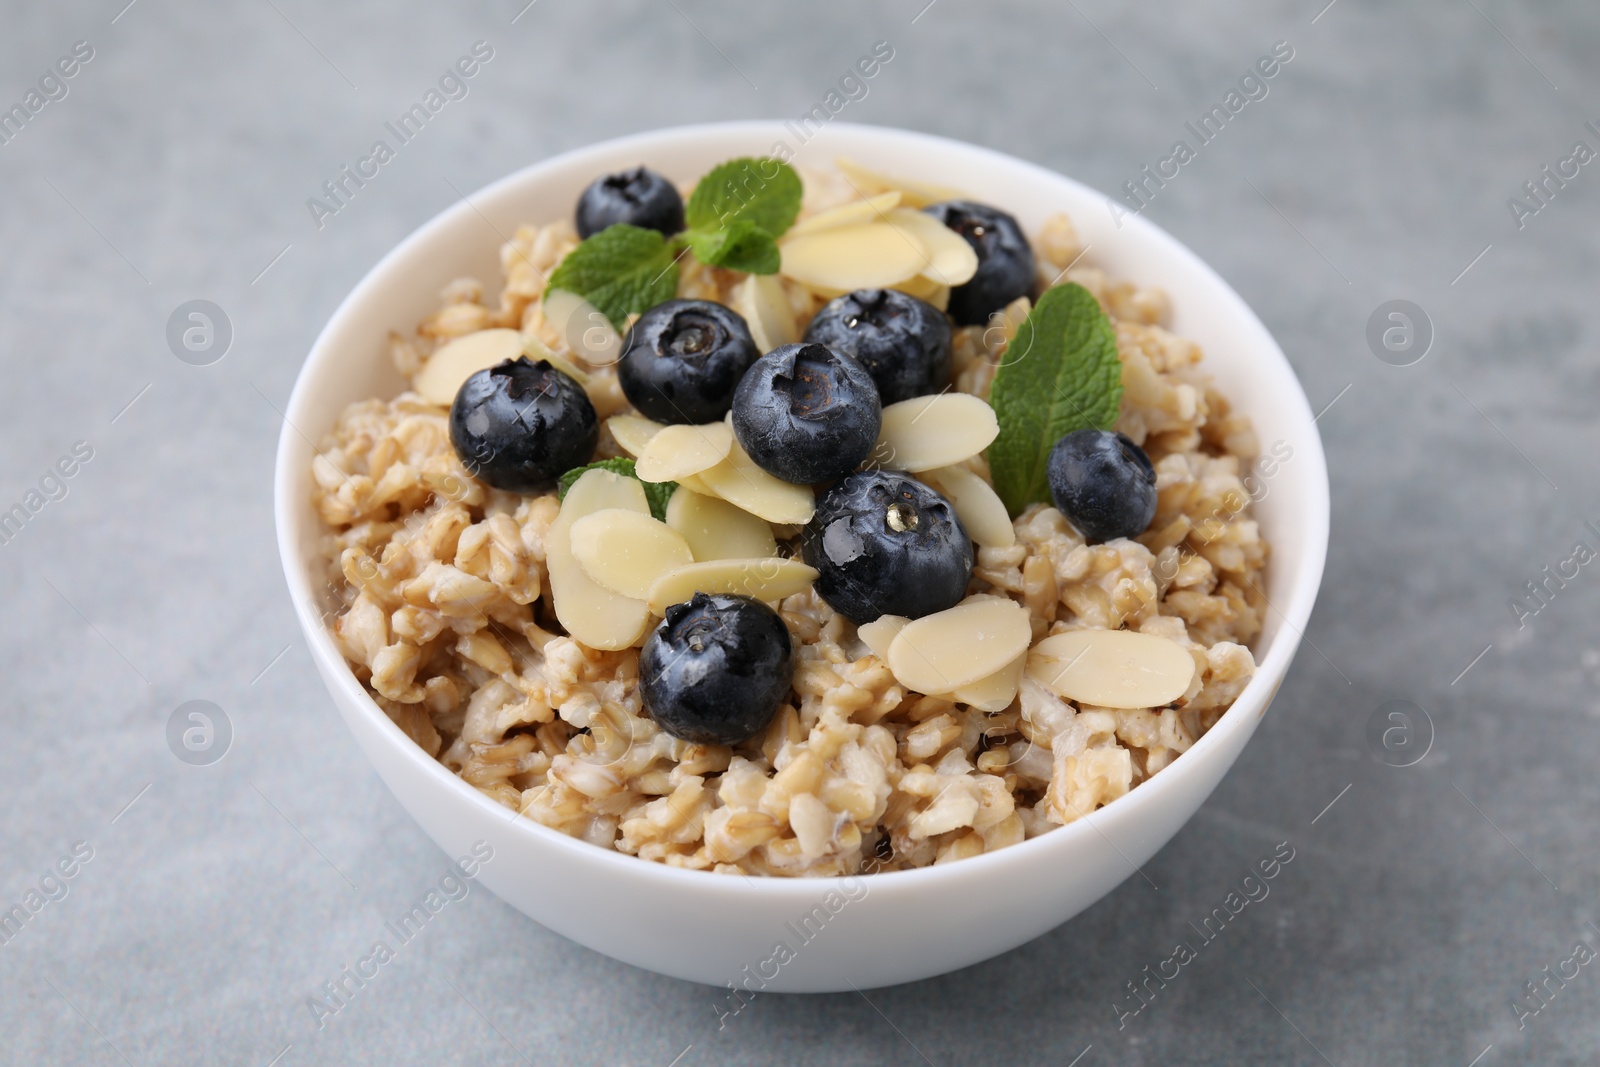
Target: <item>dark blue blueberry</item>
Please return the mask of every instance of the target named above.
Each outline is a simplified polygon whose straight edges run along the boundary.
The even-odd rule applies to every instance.
[[[858,623],[872,622],[885,613],[916,618],[954,606],[964,598],[974,565],[971,541],[948,501],[919,481],[899,472],[871,470],[851,474],[819,495],[814,516],[802,532],[802,552],[806,563],[820,571],[813,588],[831,607]]]
[[[621,223],[658,231],[670,237],[684,229],[685,218],[682,198],[673,184],[655,172],[641,166],[595,179],[581,195],[576,209],[576,225],[580,237],[586,238],[614,224]]]
[[[786,482],[808,484],[833,480],[853,471],[872,450],[882,422],[878,392],[867,369],[851,357],[820,344],[791,344],[775,349],[755,362],[734,393],[731,424],[740,444],[758,466]]]
[[[1121,537],[1132,538],[1148,529],[1157,508],[1156,473],[1146,452],[1124,434],[1087,428],[1063,436],[1051,450],[1047,468],[1049,484],[1056,508],[1090,541],[1106,541]]]
[[[951,323],[945,314],[930,304],[897,290],[865,289],[839,296],[823,307],[810,322],[804,340],[828,346],[855,357],[869,370],[876,384],[883,405],[939,391],[949,378],[952,347]]]
[[[924,210],[964,237],[978,255],[977,273],[966,283],[952,289],[948,309],[950,315],[958,325],[983,325],[991,314],[1014,300],[1032,292],[1035,282],[1035,261],[1030,245],[1014,217],[993,207],[966,200],[955,200],[929,206]]]
[[[664,619],[645,642],[639,661],[640,683],[645,709],[668,734],[691,743],[735,745],[765,730],[788,694],[793,679],[793,654],[790,633],[777,611],[760,601],[741,595],[696,593],[690,601],[668,607]]]
[[[740,379],[760,355],[743,318],[725,306],[711,301],[674,299],[647,310],[626,333],[617,369],[620,386],[630,402],[646,417],[667,424],[702,424],[717,421],[727,414]]]
[[[448,430],[454,450],[469,474],[496,488],[523,494],[546,490],[561,473],[589,462],[598,440],[598,419],[584,388],[546,361],[532,362],[525,356],[474,373],[461,386],[451,407]]]

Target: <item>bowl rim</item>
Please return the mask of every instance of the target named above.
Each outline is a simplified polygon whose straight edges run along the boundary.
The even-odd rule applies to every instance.
[[[394,723],[358,681],[314,607],[312,568],[295,556],[299,515],[310,508],[309,463],[294,463],[301,439],[316,454],[316,445],[301,433],[297,417],[308,404],[316,369],[336,357],[330,342],[346,319],[354,317],[416,250],[464,223],[482,226],[477,204],[591,156],[628,149],[641,155],[688,139],[746,137],[754,147],[784,136],[783,119],[761,119],[688,124],[639,132],[570,149],[518,169],[449,204],[391,248],[344,297],[321,330],[298,371],[281,426],[274,470],[274,524],[280,555],[296,616],[324,681],[351,700],[344,702],[375,722],[381,735],[428,778],[496,817],[507,832],[518,835],[517,847],[556,849],[618,875],[703,891],[722,888],[779,899],[810,899],[854,878],[870,877],[870,884],[909,890],[937,881],[983,877],[992,870],[1049,856],[1070,857],[1076,841],[1130,819],[1193,776],[1205,774],[1206,755],[1265,714],[1297,650],[1321,584],[1330,528],[1330,496],[1325,455],[1308,399],[1281,347],[1243,298],[1197,254],[1141,214],[1124,213],[1117,221],[1218,287],[1231,301],[1227,314],[1260,332],[1265,355],[1281,364],[1294,388],[1273,399],[1288,406],[1294,421],[1303,424],[1309,510],[1303,553],[1286,603],[1267,605],[1282,620],[1251,680],[1216,724],[1160,773],[1084,817],[1012,846],[950,864],[904,870],[811,877],[748,876],[737,880],[711,871],[670,866],[585,842],[528,818],[504,819],[506,809],[427,754]],[[1068,185],[1097,198],[1106,195],[1057,171],[993,149],[937,135],[894,127],[834,121],[827,128],[914,144],[1020,170],[1044,182]],[[318,441],[329,428],[315,426]]]

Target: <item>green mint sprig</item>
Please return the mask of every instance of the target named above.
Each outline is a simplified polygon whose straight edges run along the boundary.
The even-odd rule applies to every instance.
[[[623,457],[615,457],[598,461],[565,472],[558,478],[558,501],[563,501],[571,487],[583,474],[591,470],[599,469],[639,480],[644,490],[653,517],[660,521],[665,521],[667,503],[678,486],[676,482],[650,483],[637,478],[634,459]]]
[[[679,262],[686,249],[707,265],[760,274],[776,273],[782,260],[776,241],[792,225],[801,205],[802,183],[792,167],[776,159],[747,157],[722,163],[699,180],[685,207],[686,230],[670,238],[649,230],[618,223],[586,239],[564,258],[550,277],[549,288],[568,290],[586,299],[620,329],[630,314],[641,312],[675,296],[680,274]]]
[[[676,296],[679,274],[674,243],[656,231],[618,223],[590,236],[563,259],[550,277],[549,288],[568,290],[584,298],[620,329],[630,313],[646,309]]]
[[[741,224],[764,233],[775,240],[792,225],[800,209],[803,189],[801,181],[792,167],[775,159],[746,157],[720,164],[702,177],[691,194],[685,213],[688,234],[713,233]]]
[[[1092,294],[1075,282],[1045,290],[1017,331],[991,384],[990,400],[999,424],[999,434],[988,450],[992,483],[1013,516],[1031,503],[1051,501],[1046,462],[1056,442],[1067,433],[1086,428],[1110,429],[1117,419],[1123,390],[1114,326]]]

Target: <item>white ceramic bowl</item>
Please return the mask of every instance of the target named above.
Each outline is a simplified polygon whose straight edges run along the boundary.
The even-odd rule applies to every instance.
[[[779,122],[743,122],[665,129],[569,152],[500,180],[440,214],[392,250],[342,303],[311,350],[290,400],[276,460],[276,524],[287,581],[314,660],[346,724],[400,802],[448,855],[461,856],[482,839],[496,850],[478,878],[491,891],[539,923],[598,952],[660,973],[720,986],[730,983],[768,991],[835,991],[907,982],[960,968],[1016,947],[1076,915],[1135,872],[1196,812],[1248,741],[1287,672],[1319,587],[1328,535],[1329,498],[1324,456],[1309,405],[1287,361],[1264,326],[1231,288],[1184,246],[1141,217],[1113,218],[1104,195],[1054,173],[993,151],[918,133],[834,123],[804,144]],[[1272,606],[1255,649],[1260,669],[1232,708],[1193,748],[1145,784],[1086,818],[1011,848],[944,866],[848,879],[754,879],[672,868],[590,845],[510,814],[418,749],[377,707],[345,664],[320,617],[329,603],[316,550],[320,524],[310,504],[312,446],[350,401],[394,395],[403,387],[384,350],[388,330],[410,331],[435,305],[441,286],[465,274],[497,286],[501,237],[522,222],[543,222],[569,215],[581,190],[597,175],[643,162],[678,181],[691,181],[718,162],[741,155],[777,153],[781,141],[803,166],[847,155],[868,166],[961,188],[1014,214],[1032,232],[1053,212],[1068,211],[1091,247],[1084,262],[1105,268],[1112,276],[1164,287],[1173,299],[1176,332],[1201,343],[1220,389],[1253,420],[1263,446],[1293,449],[1255,510],[1273,550],[1265,589]]]

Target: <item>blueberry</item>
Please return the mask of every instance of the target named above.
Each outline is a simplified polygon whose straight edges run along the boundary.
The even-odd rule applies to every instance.
[[[850,475],[819,495],[814,516],[801,533],[804,560],[821,573],[814,583],[815,590],[831,607],[858,623],[871,622],[884,613],[916,618],[951,607],[964,598],[974,565],[970,538],[947,500],[910,476],[891,471],[867,470]]]
[[[808,326],[804,340],[825,345],[855,357],[869,370],[877,386],[881,402],[885,405],[938,391],[949,378],[952,346],[951,324],[945,314],[926,302],[896,290],[863,289],[835,298],[819,311]]]
[[[456,453],[468,473],[495,488],[522,493],[541,491],[562,473],[589,462],[599,437],[596,411],[580,385],[546,361],[532,362],[524,356],[474,373],[460,386],[449,415],[449,436]]]
[[[978,255],[978,269],[970,281],[951,290],[948,312],[958,325],[983,325],[991,314],[1032,291],[1035,281],[1035,261],[1030,245],[1014,217],[993,207],[966,200],[953,200],[930,206],[924,210],[964,237]]]
[[[756,464],[779,479],[793,483],[808,484],[834,480],[852,471],[872,451],[881,425],[881,408],[873,379],[864,366],[851,357],[820,344],[793,344],[780,347],[757,360],[738,385],[732,404],[732,425],[740,444]]]
[[[719,420],[729,411],[736,386],[760,354],[743,318],[726,306],[710,301],[677,299],[665,302],[645,311],[626,334],[617,368],[620,386],[630,402],[646,417],[667,424],[703,424]]]
[[[685,220],[683,201],[677,189],[660,174],[641,166],[598,178],[585,189],[578,202],[576,213],[576,225],[580,237],[586,238],[614,224],[621,223],[658,231],[670,237],[683,229]]]
[[[1052,449],[1047,464],[1048,480],[1055,505],[1088,540],[1106,541],[1121,537],[1132,538],[1148,528],[1157,508],[1156,473],[1146,452],[1124,434],[1087,428],[1063,436]]]
[[[777,611],[762,602],[743,595],[696,593],[690,601],[668,607],[664,619],[645,642],[639,661],[640,684],[646,711],[668,734],[691,743],[732,745],[748,740],[766,728],[789,692],[793,676],[793,654],[790,633]]]

